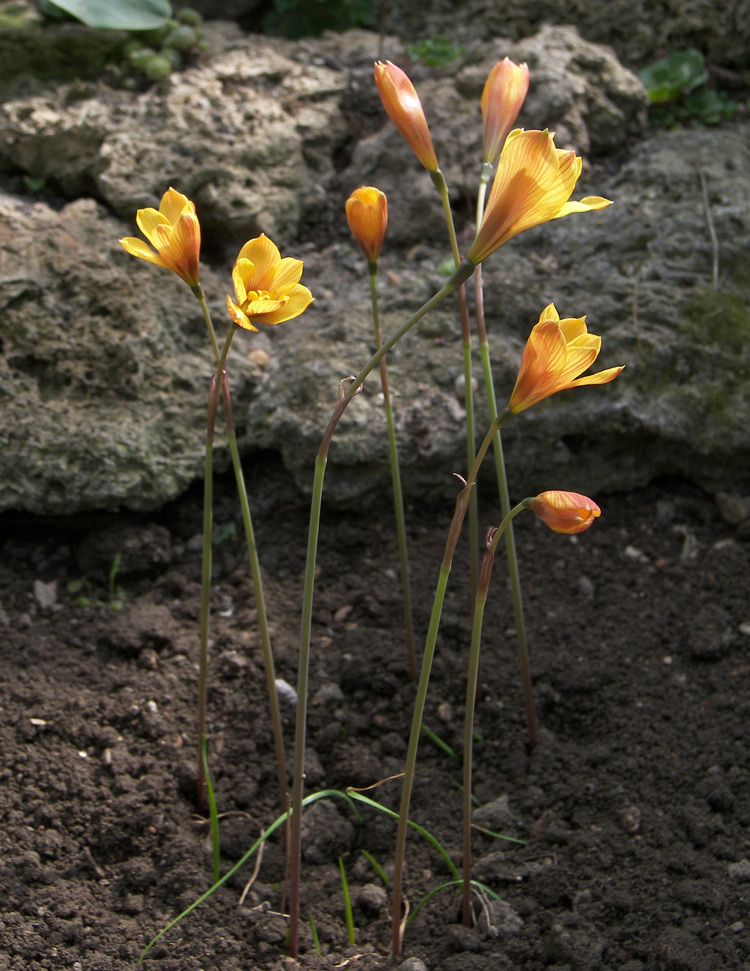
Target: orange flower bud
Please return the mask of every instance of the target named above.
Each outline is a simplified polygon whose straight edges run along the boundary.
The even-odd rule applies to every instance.
[[[497,162],[506,139],[520,111],[529,87],[529,70],[526,64],[517,65],[506,57],[495,65],[488,76],[482,95],[481,104],[483,119],[483,161],[493,164]]]
[[[568,201],[581,173],[582,161],[574,152],[556,149],[553,135],[546,131],[515,129],[508,135],[500,157],[482,223],[466,258],[476,266],[507,241],[524,230],[571,213],[605,208],[612,204],[609,200],[599,197],[587,197],[578,202]]]
[[[272,325],[297,317],[304,312],[313,300],[310,290],[299,284],[303,268],[303,261],[291,258],[281,258],[277,247],[264,233],[244,245],[239,253],[232,272],[236,303],[227,295],[227,304],[230,315],[238,326],[251,331],[257,331],[256,323]]]
[[[389,61],[385,63],[377,61],[374,68],[375,79],[384,108],[393,123],[414,152],[421,164],[430,172],[438,171],[439,166],[420,99],[412,83],[404,71]]]
[[[199,285],[199,260],[201,240],[200,224],[195,213],[195,205],[187,197],[170,187],[163,195],[158,210],[151,208],[137,210],[136,219],[138,227],[154,248],[155,252],[141,239],[133,237],[124,238],[119,241],[124,249],[132,255],[175,272],[191,287]]]
[[[378,260],[387,225],[387,199],[385,194],[375,187],[363,186],[353,191],[346,203],[346,213],[349,227],[369,264],[375,264]]]
[[[518,413],[559,391],[578,386],[604,384],[614,380],[622,370],[622,366],[610,368],[589,376],[579,377],[597,358],[601,345],[601,337],[588,333],[584,317],[560,319],[554,304],[550,304],[541,314],[538,322],[532,330],[524,350],[517,380],[507,408],[513,413]]]
[[[567,534],[579,533],[588,529],[601,514],[601,510],[592,499],[577,493],[558,491],[547,491],[524,503],[548,526],[554,531]]]

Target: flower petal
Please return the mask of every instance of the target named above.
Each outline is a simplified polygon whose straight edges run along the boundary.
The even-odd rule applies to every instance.
[[[170,269],[161,258],[158,254],[153,251],[144,241],[139,238],[133,237],[129,237],[120,239],[120,243],[127,252],[132,255],[164,268]]]
[[[270,289],[267,278],[271,272],[281,260],[280,253],[277,247],[264,233],[259,236],[246,242],[238,254],[238,260],[242,258],[250,260],[256,267],[252,281],[246,281],[247,290]]]
[[[159,211],[170,223],[174,224],[183,213],[188,212],[195,213],[195,205],[184,195],[171,187],[163,194],[159,207]]]
[[[281,309],[253,317],[258,322],[273,325],[295,318],[304,312],[313,300],[311,292],[305,287],[300,284],[293,288],[285,305]]]
[[[235,324],[244,329],[257,332],[258,330],[251,322],[244,312],[232,301],[230,296],[227,294],[227,306],[229,313]]]
[[[272,280],[269,289],[274,292],[279,292],[290,293],[295,286],[299,283],[303,270],[303,261],[288,257],[281,260],[274,271]]]
[[[156,247],[156,228],[159,226],[171,226],[171,222],[162,213],[155,209],[151,208],[137,210],[136,217],[136,222],[140,230],[152,245]]]

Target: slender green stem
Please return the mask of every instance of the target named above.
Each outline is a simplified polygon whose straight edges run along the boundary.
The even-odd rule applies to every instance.
[[[224,407],[227,423],[227,435],[234,468],[249,557],[263,658],[274,742],[281,811],[286,813],[289,804],[283,728],[276,685],[275,665],[271,644],[260,563],[247,494],[232,418],[231,407],[227,383],[225,381]]]
[[[276,686],[275,667],[270,637],[260,564],[248,498],[233,420],[229,385],[222,365],[226,360],[232,339],[238,328],[234,323],[229,331],[223,352],[219,351],[211,316],[201,287],[198,285],[193,291],[201,307],[214,352],[217,369],[221,368],[223,401],[228,440],[241,509],[249,558],[261,643],[274,742],[281,811],[286,813],[289,803],[283,730]]]
[[[195,285],[197,286],[191,288],[202,310],[212,347],[217,368],[220,360],[220,354],[215,332],[212,321],[203,290],[200,284]]]
[[[475,434],[474,401],[471,352],[471,337],[470,320],[465,288],[463,284],[458,291],[458,297],[462,336],[462,346],[464,377],[464,395],[466,418],[466,468],[471,469],[475,455]],[[469,514],[469,538],[472,599],[476,594],[478,579],[478,507],[477,490],[473,489],[470,497]],[[459,266],[461,261],[450,203],[448,188],[442,172],[438,170],[430,175],[441,197],[455,265]]]
[[[466,280],[475,270],[475,265],[464,261],[440,290],[417,311],[387,340],[382,344],[360,372],[350,382],[346,392],[341,391],[335,409],[323,436],[316,459],[309,527],[300,642],[292,792],[292,821],[290,843],[290,922],[289,945],[291,957],[297,958],[299,943],[301,844],[301,813],[304,789],[304,768],[310,643],[315,571],[321,502],[328,452],[334,432],[347,406],[359,392],[365,379],[393,347],[422,317]]]
[[[291,832],[290,843],[290,927],[289,946],[291,957],[297,957],[299,942],[301,843],[302,804],[303,800],[307,705],[311,630],[315,566],[323,486],[327,459],[327,452],[316,457],[312,505],[310,514],[308,544],[302,613],[302,628],[298,672],[298,681],[293,774]]]
[[[212,520],[213,498],[213,473],[212,464],[215,421],[219,400],[221,383],[215,374],[211,377],[208,402],[207,431],[204,466],[203,542],[202,547],[200,630],[199,642],[198,723],[197,729],[198,763],[197,806],[200,813],[206,812],[206,786],[202,748],[206,730],[208,645],[210,622],[211,578],[212,570]]]
[[[500,537],[509,528],[513,518],[525,508],[523,501],[507,513],[498,528],[489,532],[487,538],[487,547],[483,559],[475,602],[466,694],[463,759],[463,852],[462,856],[463,876],[463,918],[466,926],[471,926],[471,831],[472,801],[471,797],[474,718],[479,674],[480,649],[483,618],[489,587],[496,548]]]
[[[512,523],[504,533],[506,553],[510,580],[522,684],[530,749],[536,748],[538,735],[532,688],[520,575]],[[476,270],[475,295],[475,305],[481,362],[491,421],[497,417],[497,406],[485,320],[481,264]],[[496,475],[502,516],[506,516],[511,508],[501,435],[498,431],[493,442]],[[493,168],[483,162],[477,205],[477,226],[481,222],[487,185]]]
[[[401,903],[403,870],[409,809],[415,774],[417,753],[429,680],[445,593],[455,550],[469,502],[469,497],[474,485],[482,461],[490,446],[495,433],[508,419],[511,413],[506,410],[491,425],[478,451],[464,487],[457,497],[452,521],[450,525],[431,614],[415,701],[406,758],[401,798],[394,865],[392,913],[392,946],[394,959],[401,955]]]
[[[210,611],[212,564],[213,488],[213,447],[216,417],[220,398],[226,381],[224,368],[232,338],[236,329],[234,325],[228,334],[222,352],[217,355],[217,371],[211,378],[208,403],[206,446],[204,466],[204,491],[200,621],[198,707],[198,769],[197,802],[199,812],[205,812],[207,795],[203,753],[203,740],[206,735],[208,666],[208,644],[210,625]]]
[[[214,884],[218,883],[220,876],[220,846],[218,812],[217,805],[209,773],[207,757],[207,741],[205,735],[201,738],[201,749],[202,761],[208,798],[210,826],[213,861],[213,876]]]
[[[416,662],[413,627],[407,543],[404,508],[397,443],[386,361],[384,356],[380,362],[380,374],[389,445],[391,477],[401,572],[402,592],[409,673],[412,681],[416,681]],[[382,334],[379,319],[376,282],[377,278],[377,264],[371,264],[370,276],[372,312],[375,333],[376,347],[380,347],[382,343]]]

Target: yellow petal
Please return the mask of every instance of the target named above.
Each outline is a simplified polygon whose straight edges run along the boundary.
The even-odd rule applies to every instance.
[[[565,338],[566,342],[570,343],[572,341],[579,338],[583,335],[587,334],[587,330],[584,317],[578,318],[568,318],[561,320],[558,319],[560,328]]]
[[[276,293],[289,293],[299,283],[303,270],[303,261],[288,257],[281,260],[274,270],[273,277],[269,289]]]
[[[137,210],[136,217],[136,222],[138,227],[151,244],[156,246],[156,230],[158,226],[171,226],[170,221],[162,213],[155,209],[151,208]]]
[[[156,253],[140,238],[129,237],[120,239],[120,243],[127,252],[132,255],[164,268],[168,268],[160,256]]]
[[[559,321],[560,319],[554,303],[550,303],[542,312],[539,317],[539,323],[540,323],[546,320],[550,320]]]
[[[274,325],[295,318],[304,312],[313,300],[312,295],[308,289],[301,285],[297,285],[292,290],[284,307],[276,311],[270,312],[254,318],[259,322],[269,325]]]
[[[613,204],[611,200],[606,199],[602,197],[590,196],[578,201],[570,201],[565,203],[554,218],[560,218],[569,214],[579,212],[583,212],[603,209]]]
[[[264,233],[259,236],[245,243],[238,255],[238,260],[242,258],[249,260],[255,265],[255,270],[252,285],[246,281],[248,290],[255,289],[270,289],[266,280],[267,276],[280,261],[280,252],[276,246]]]
[[[159,210],[169,222],[174,224],[180,216],[186,211],[195,212],[195,205],[184,195],[171,187],[163,195],[159,206]]]
[[[257,332],[258,328],[254,326],[242,310],[241,308],[234,303],[229,295],[227,295],[227,307],[230,315],[235,323],[240,327],[244,329]]]
[[[595,385],[599,385],[611,382],[619,375],[625,366],[615,366],[617,367],[608,368],[594,374],[578,378],[574,383],[574,386]]]
[[[238,303],[243,304],[247,299],[247,295],[248,289],[255,289],[252,285],[248,286],[254,278],[255,274],[255,266],[250,260],[238,257],[234,265],[232,272],[233,285]]]

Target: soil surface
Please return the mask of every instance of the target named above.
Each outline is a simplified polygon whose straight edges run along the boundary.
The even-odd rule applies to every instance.
[[[433,971],[637,969],[688,971],[750,967],[750,668],[749,541],[721,519],[713,500],[683,482],[660,482],[639,493],[602,498],[603,516],[578,538],[553,534],[529,513],[516,520],[540,735],[538,747],[529,752],[503,558],[497,558],[486,619],[473,786],[482,826],[521,843],[474,831],[474,875],[500,897],[476,900],[478,926],[463,928],[457,891],[445,889],[428,899],[405,934],[403,968]],[[122,515],[94,522],[2,522],[0,876],[0,969],[117,971],[133,968],[148,940],[212,884],[208,826],[194,811],[201,495],[199,489],[149,519]],[[392,514],[386,501],[380,509],[324,512],[313,628],[307,791],[370,785],[401,771],[415,691],[407,675]],[[278,814],[274,763],[254,603],[231,479],[218,479],[209,709],[210,765],[221,817],[222,872],[236,862]],[[306,811],[302,914],[314,920],[320,954],[305,923],[301,968],[381,970],[389,963],[388,892],[366,854],[390,871],[396,832],[392,819],[366,809],[358,820],[343,799],[331,798]],[[284,846],[275,833],[266,844],[255,881],[240,903],[253,861],[156,944],[142,966],[162,971],[283,969],[295,966],[284,954]],[[247,468],[279,676],[294,686],[308,506],[273,456],[260,455]],[[448,745],[460,753],[470,624],[467,548],[462,537],[449,587],[427,704],[426,723]],[[411,814],[460,863],[460,764],[425,738]],[[416,629],[423,640],[452,508],[408,509]],[[412,912],[425,895],[451,879],[445,861],[415,832],[409,839],[406,891]],[[355,945],[348,939],[338,859],[345,865],[354,908]],[[369,793],[390,807],[398,806],[399,780]],[[485,495],[479,523],[497,524],[499,512]],[[290,756],[295,704],[287,698],[283,709]],[[118,553],[122,561],[110,592],[107,576]]]

